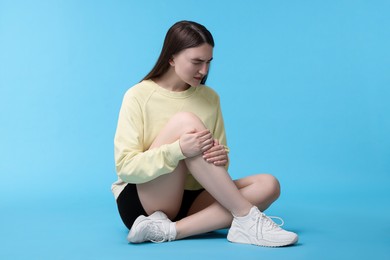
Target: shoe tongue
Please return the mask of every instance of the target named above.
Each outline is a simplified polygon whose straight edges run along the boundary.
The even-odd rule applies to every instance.
[[[261,213],[259,209],[255,206],[253,206],[250,210],[247,216],[256,217],[258,217]]]

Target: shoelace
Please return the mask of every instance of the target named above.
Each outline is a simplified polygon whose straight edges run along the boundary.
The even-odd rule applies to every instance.
[[[150,241],[154,243],[161,243],[166,241],[167,239],[167,235],[158,227],[156,223],[149,223],[148,226],[149,230],[148,234],[146,238]]]
[[[272,222],[274,222],[277,226],[282,227],[284,224],[284,220],[282,218],[275,216],[268,216],[269,220],[270,218]],[[279,224],[275,223],[276,222],[271,219],[275,219],[276,219],[280,221],[282,223]]]
[[[258,217],[258,222],[262,221],[264,226],[265,225],[266,225],[273,229],[275,228],[279,228],[284,225],[284,222],[282,218],[274,216],[267,216],[263,213],[261,213],[261,217],[259,219]],[[277,219],[281,221],[281,224],[277,224],[271,219]],[[260,223],[257,223],[257,227],[258,225]]]

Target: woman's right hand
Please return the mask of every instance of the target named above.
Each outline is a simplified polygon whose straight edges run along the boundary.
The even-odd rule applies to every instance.
[[[179,143],[180,141],[180,145],[183,155],[189,158],[194,157],[201,154],[206,151],[212,147],[214,142],[213,137],[210,131],[206,129],[206,130],[201,131],[197,132],[195,130],[188,133],[183,134],[180,138]]]

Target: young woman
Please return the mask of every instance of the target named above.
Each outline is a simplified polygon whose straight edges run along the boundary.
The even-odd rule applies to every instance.
[[[280,193],[279,183],[275,177],[267,174],[259,174],[233,181],[227,171],[229,160],[224,125],[218,95],[205,84],[213,54],[214,40],[209,31],[203,26],[194,22],[182,21],[173,25],[167,33],[160,56],[151,72],[138,84],[129,89],[125,94],[120,112],[115,139],[115,158],[118,180],[112,186],[122,220],[129,230],[128,241],[132,243],[139,243],[147,241],[158,242],[171,241],[224,228],[230,227],[227,238],[231,242],[268,246],[284,246],[296,243],[299,237],[295,234],[282,229],[263,213],[278,197]]]

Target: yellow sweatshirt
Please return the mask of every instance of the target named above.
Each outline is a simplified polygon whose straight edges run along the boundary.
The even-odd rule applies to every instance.
[[[134,183],[136,184],[148,182],[162,175],[172,172],[177,166],[180,160],[185,159],[180,147],[178,140],[170,144],[163,145],[154,149],[148,150],[153,141],[170,118],[177,113],[182,111],[195,113],[202,121],[205,125],[212,133],[214,138],[227,148],[225,130],[220,105],[219,97],[215,91],[208,87],[203,85],[193,87],[181,92],[173,92],[161,87],[151,80],[145,80],[130,88],[125,94],[120,111],[117,128],[114,141],[115,161],[118,179],[112,186],[112,191],[116,199],[128,183]],[[202,188],[200,184],[188,173],[185,186],[185,189],[194,190]]]

